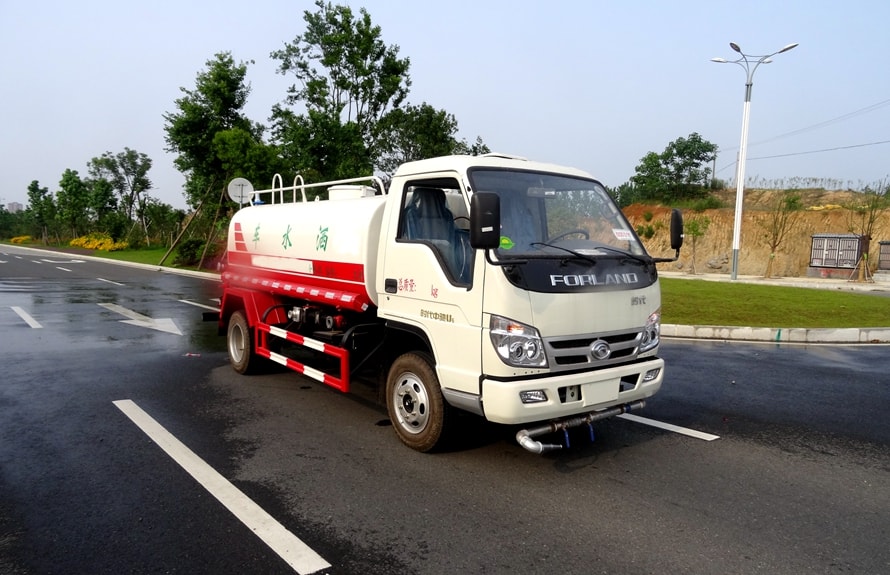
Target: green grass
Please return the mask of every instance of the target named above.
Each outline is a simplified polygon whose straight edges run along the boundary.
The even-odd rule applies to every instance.
[[[158,248],[148,248],[136,250],[132,250],[106,251],[94,250],[92,256],[115,260],[132,262],[153,265],[158,265],[161,260],[169,248],[163,247]],[[171,267],[175,254],[171,254],[164,262],[166,267]]]
[[[843,291],[685,279],[661,278],[662,296],[662,321],[667,324],[805,328],[841,328],[890,327],[890,297]]]
[[[165,247],[157,248],[144,248],[136,250],[120,250],[111,252],[95,250],[91,255],[98,257],[122,261],[126,261],[157,266],[166,253],[169,248]],[[176,269],[195,270],[214,273],[216,267],[208,267],[206,263],[204,267],[199,270],[197,266],[177,265],[173,263],[176,258],[175,251],[168,256],[164,262],[164,267],[168,267]]]

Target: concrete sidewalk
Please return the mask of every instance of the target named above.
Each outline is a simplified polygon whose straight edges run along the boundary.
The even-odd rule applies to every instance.
[[[666,337],[717,340],[731,340],[800,343],[834,343],[838,344],[867,343],[890,343],[890,326],[878,328],[851,328],[823,329],[784,327],[755,327],[661,324],[661,336]],[[890,275],[878,274],[868,282],[849,281],[844,279],[799,277],[795,278],[766,278],[755,276],[738,276],[735,282],[765,285],[858,292],[888,297],[887,305],[890,306]],[[683,272],[664,271],[659,273],[660,277],[682,279],[693,281],[733,281],[728,274],[699,274],[693,275]]]

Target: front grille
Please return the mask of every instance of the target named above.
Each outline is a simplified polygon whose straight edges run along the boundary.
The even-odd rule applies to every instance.
[[[636,358],[643,332],[642,328],[637,330],[575,336],[545,338],[545,351],[551,368],[555,371],[593,367],[598,367],[630,361]],[[600,359],[594,355],[594,347],[598,342],[607,344],[610,351],[607,357]]]

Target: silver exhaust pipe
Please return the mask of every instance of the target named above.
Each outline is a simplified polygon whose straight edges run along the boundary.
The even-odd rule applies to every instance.
[[[562,445],[556,444],[545,444],[535,439],[535,437],[583,425],[589,425],[596,421],[609,418],[643,408],[645,404],[644,399],[600,411],[588,413],[584,415],[561,420],[553,421],[543,425],[529,429],[523,429],[516,433],[516,440],[522,448],[536,454],[540,454],[555,450],[562,449]]]

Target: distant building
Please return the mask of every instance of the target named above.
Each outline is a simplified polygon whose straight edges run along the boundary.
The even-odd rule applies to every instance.
[[[11,202],[7,204],[7,208],[10,213],[15,213],[23,211],[24,207],[21,203],[15,202]]]

